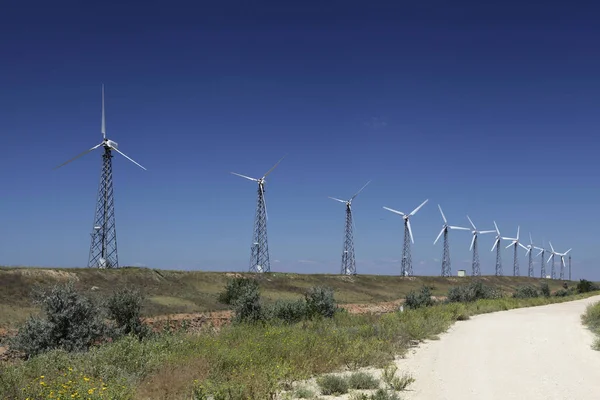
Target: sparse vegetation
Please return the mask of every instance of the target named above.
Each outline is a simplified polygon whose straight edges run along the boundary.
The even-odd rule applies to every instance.
[[[342,395],[348,393],[350,387],[349,386],[348,380],[346,377],[339,375],[332,374],[330,375],[324,375],[317,378],[317,383],[320,388],[321,394],[326,395]]]
[[[375,389],[379,388],[380,384],[378,380],[371,374],[364,372],[354,372],[348,376],[348,382],[350,389],[363,390]]]
[[[600,350],[600,302],[596,303],[588,306],[585,313],[582,316],[582,322],[593,332],[598,336],[594,344],[594,350]]]
[[[331,290],[313,290],[303,301],[314,301],[313,310],[323,310],[310,314],[318,317],[294,323],[295,311],[282,315],[292,315],[287,323],[249,318],[221,328],[220,331],[207,330],[199,334],[187,334],[181,331],[144,336],[141,340],[133,335],[124,336],[111,343],[91,347],[89,351],[68,352],[64,347],[47,351],[26,361],[18,361],[11,365],[0,364],[0,398],[13,399],[30,398],[46,398],[49,392],[40,393],[40,386],[56,388],[62,387],[66,373],[89,378],[89,382],[107,387],[108,398],[130,399],[135,398],[150,398],[173,399],[177,398],[247,400],[261,400],[271,398],[284,388],[291,388],[290,382],[299,381],[349,367],[353,369],[368,366],[382,367],[390,363],[395,355],[402,354],[412,342],[426,339],[443,332],[455,321],[479,313],[564,301],[585,297],[591,294],[560,298],[556,297],[527,299],[507,298],[437,305],[381,315],[364,314],[356,315],[334,311],[331,317],[321,318],[337,308]],[[271,305],[250,290],[249,302],[239,301],[243,296],[237,297],[236,304],[259,304],[267,311]],[[388,389],[371,395],[369,399],[393,399],[396,394]],[[396,376],[393,387],[402,388],[409,384],[409,377]],[[44,376],[44,385],[39,384],[40,376]],[[78,386],[72,390],[81,390],[87,386]],[[351,385],[349,377],[347,381],[348,391]],[[289,311],[289,306],[280,306]]]
[[[497,299],[502,298],[502,292],[493,287],[486,285],[481,280],[475,280],[468,284],[450,288],[447,295],[447,302],[471,302],[484,299]]]
[[[513,298],[535,298],[539,296],[539,294],[536,288],[530,285],[525,285],[527,286],[522,286],[517,288],[515,292],[513,294]]]
[[[580,281],[577,285],[576,288],[578,293],[585,293],[599,290],[600,288],[599,286],[592,282],[585,279],[580,279]]]
[[[299,387],[295,390],[294,395],[294,397],[301,399],[312,399],[316,396],[315,392],[308,388],[303,386],[304,387]]]
[[[384,368],[382,376],[383,381],[387,385],[389,389],[396,391],[402,391],[406,389],[410,384],[414,382],[414,378],[407,374],[403,374],[402,376],[397,376],[397,366],[394,364],[390,364]]]
[[[548,283],[544,282],[541,285],[540,291],[543,296],[547,298],[548,296],[549,298],[551,294],[550,289]]]

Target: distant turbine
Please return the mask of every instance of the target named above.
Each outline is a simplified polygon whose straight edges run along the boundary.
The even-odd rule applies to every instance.
[[[400,211],[395,210],[387,207],[382,207],[385,209],[392,212],[403,216],[404,224],[404,241],[402,261],[401,274],[403,276],[412,276],[413,274],[410,242],[414,243],[410,221],[409,219],[418,212],[419,209],[425,205],[428,201],[428,198],[420,205],[410,213],[406,214]]]
[[[438,207],[444,222],[442,229],[433,244],[435,245],[443,233],[444,237],[442,263],[442,267],[441,276],[447,277],[451,276],[451,265],[449,247],[448,232],[450,229],[461,230],[469,230],[469,228],[448,225],[447,220],[442,210],[440,205],[438,203]]]
[[[537,256],[540,256],[541,254],[541,266],[540,277],[542,278],[546,278],[545,259],[545,251],[546,253],[545,247],[544,240],[542,244],[543,247],[539,248],[541,247],[534,246],[535,249],[540,250],[540,254],[539,252]]]
[[[270,264],[267,234],[267,223],[268,217],[265,199],[265,179],[279,164],[283,160],[284,156],[269,170],[260,178],[254,178],[233,172],[232,174],[258,183],[257,199],[257,205],[253,233],[253,243],[251,249],[250,272],[270,272]]]
[[[496,233],[497,233],[494,244],[491,250],[492,252],[495,248],[496,250],[496,258],[495,275],[498,276],[502,276],[503,274],[502,266],[501,251],[500,246],[501,240],[502,238],[497,225],[495,221],[494,220],[495,229]]]
[[[527,250],[527,248],[519,242],[519,235],[520,227],[518,227],[517,234],[517,238],[503,237],[504,240],[512,240],[512,243],[505,247],[508,248],[512,246],[514,247],[514,259],[513,276],[519,276],[519,270],[518,255],[517,250],[518,246],[520,246]]]
[[[357,196],[370,182],[369,181],[355,194],[348,200],[342,200],[337,198],[329,197],[329,198],[345,204],[346,206],[346,213],[344,243],[342,255],[342,260],[341,273],[345,275],[356,275],[356,268],[353,233],[354,227],[353,219],[351,207],[352,202]]]
[[[568,262],[569,266],[569,281],[571,281],[571,255],[569,254]]]
[[[549,244],[551,249],[551,254],[547,261],[547,262],[551,262],[549,261],[552,260],[551,269],[551,279],[556,279],[555,266],[555,261],[554,263],[555,257],[553,256],[558,255],[558,253],[554,251],[553,247],[550,241],[549,240]]]
[[[571,248],[564,253],[554,252],[554,248],[553,251],[553,255],[556,254],[554,255],[560,256],[561,264],[560,275],[560,279],[562,280],[564,279],[565,265],[564,257],[572,250]]]
[[[478,251],[478,234],[484,234],[496,232],[494,230],[478,231],[476,227],[468,215],[467,216],[468,220],[473,228],[472,233],[473,235],[470,248],[473,252],[472,265],[472,276],[480,276],[481,274],[480,267],[480,263]]]
[[[534,248],[531,233],[529,233],[530,240],[530,244],[526,246],[527,251],[526,253],[529,257],[528,262],[529,260],[528,277],[532,277],[534,276],[533,265],[533,258],[532,249]]]

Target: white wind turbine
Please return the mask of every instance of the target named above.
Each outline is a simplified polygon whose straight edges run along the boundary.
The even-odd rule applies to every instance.
[[[550,242],[549,242],[551,247],[552,253],[548,261],[553,260],[552,265],[552,270],[553,280],[555,275],[554,270],[554,256],[560,256],[561,263],[560,278],[561,280],[564,279],[564,274],[565,266],[564,257],[573,249],[571,248],[563,253],[556,252],[552,246]]]
[[[532,249],[536,247],[533,244],[531,233],[529,233],[530,240],[530,244],[526,246],[525,247],[527,251],[526,252],[526,256],[528,255],[529,256],[528,261],[528,277],[533,277],[534,273],[533,272],[533,258]]]
[[[495,230],[497,234],[495,238],[494,244],[491,250],[492,251],[496,250],[496,261],[495,272],[496,276],[501,276],[503,275],[502,266],[501,251],[500,246],[501,240],[502,238],[497,225],[495,221],[494,220]]]
[[[496,231],[492,230],[478,231],[476,227],[473,222],[467,214],[467,217],[472,227],[473,227],[472,234],[473,235],[469,251],[473,250],[472,271],[472,276],[480,276],[481,274],[480,267],[480,263],[478,251],[478,234],[485,234],[494,232]]]
[[[443,251],[442,262],[442,269],[441,276],[447,277],[451,276],[451,265],[449,247],[448,233],[450,229],[459,230],[469,230],[469,228],[448,225],[447,220],[442,210],[440,205],[438,203],[438,207],[444,222],[441,230],[433,244],[435,245],[441,236],[444,235]]]
[[[413,273],[412,267],[411,248],[410,244],[414,242],[412,231],[410,223],[410,217],[414,216],[419,210],[422,207],[428,202],[428,198],[410,213],[406,214],[400,211],[386,207],[383,208],[394,213],[398,214],[402,216],[404,221],[404,243],[403,250],[402,263],[401,276],[411,276]]]
[[[539,252],[537,256],[541,256],[541,266],[540,277],[542,278],[546,278],[545,259],[545,255],[546,251],[544,242],[543,240],[542,247],[532,246],[536,249],[541,251]]]
[[[502,239],[507,240],[512,240],[512,243],[505,247],[508,248],[514,245],[514,262],[513,275],[515,276],[519,276],[519,267],[517,250],[518,246],[520,246],[527,250],[527,247],[526,247],[519,242],[519,238],[520,226],[518,226],[517,234],[516,238],[504,237],[502,237]]]

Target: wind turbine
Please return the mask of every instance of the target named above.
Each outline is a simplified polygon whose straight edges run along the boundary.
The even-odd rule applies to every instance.
[[[403,276],[412,276],[413,274],[410,242],[414,243],[410,221],[410,217],[414,216],[418,211],[422,207],[428,202],[428,198],[426,200],[410,213],[408,214],[386,207],[383,208],[394,213],[398,214],[402,216],[404,221],[404,241],[402,261],[401,274]]]
[[[552,259],[554,255],[560,256],[561,263],[560,278],[562,280],[564,279],[564,275],[565,265],[564,257],[573,249],[571,248],[563,253],[555,252],[553,248],[552,249],[552,253],[554,253],[551,256]]]
[[[501,251],[500,246],[501,240],[502,238],[497,225],[495,221],[494,220],[495,230],[497,234],[495,238],[494,244],[491,250],[492,252],[495,248],[496,250],[496,261],[495,272],[496,276],[502,276],[503,274],[502,266]]]
[[[502,238],[505,240],[512,240],[512,243],[505,247],[508,248],[514,245],[514,261],[513,276],[519,276],[519,267],[517,249],[519,245],[525,249],[527,249],[526,247],[519,242],[519,235],[520,227],[518,226],[517,234],[516,238],[504,237]]]
[[[533,258],[532,249],[534,248],[531,233],[529,233],[530,240],[530,244],[524,247],[527,249],[526,253],[529,257],[528,262],[529,262],[528,269],[528,277],[533,277],[534,274],[533,269]]]
[[[546,251],[544,241],[543,241],[542,245],[543,247],[532,246],[536,249],[541,251],[539,252],[537,256],[540,256],[541,254],[541,270],[540,272],[541,276],[539,277],[543,278],[546,278],[545,259],[545,253]]]
[[[478,234],[485,234],[495,232],[494,230],[478,231],[476,227],[468,215],[467,216],[468,220],[473,228],[472,233],[473,235],[470,248],[473,252],[472,269],[472,276],[480,276],[481,274],[480,267],[480,263],[478,251]]]
[[[354,226],[351,206],[353,201],[357,196],[370,182],[369,181],[356,193],[348,200],[342,200],[337,198],[329,197],[329,198],[345,204],[346,206],[346,212],[345,229],[342,257],[341,273],[345,275],[356,275],[356,269],[354,245],[354,241],[353,236]]]
[[[551,269],[551,279],[556,279],[555,268],[555,264],[554,260],[555,260],[554,256],[557,255],[559,255],[559,253],[555,252],[552,245],[550,241],[549,242],[551,250],[551,254],[547,261],[547,262],[551,262],[549,261],[552,260]]]
[[[114,151],[146,171],[144,167],[126,155],[118,149],[118,143],[106,138],[106,132],[104,94],[104,85],[102,85],[102,107],[101,130],[103,141],[53,169],[57,169],[98,148],[103,147],[104,151],[102,158],[102,169],[98,192],[92,237],[88,262],[88,267],[105,268],[119,268],[118,260],[114,206],[112,171],[112,152]]]
[[[256,210],[253,234],[253,243],[251,248],[250,271],[259,273],[266,272],[270,272],[270,264],[267,235],[267,223],[268,217],[265,199],[265,188],[266,178],[278,165],[285,157],[284,156],[269,170],[260,178],[254,178],[233,172],[232,174],[258,183],[257,198],[257,206]]]
[[[444,222],[441,230],[433,244],[435,245],[443,233],[444,237],[442,263],[442,267],[441,276],[447,277],[451,276],[451,263],[450,259],[449,246],[448,233],[450,229],[461,230],[469,230],[469,228],[448,225],[447,220],[442,210],[440,205],[438,203],[438,207]]]

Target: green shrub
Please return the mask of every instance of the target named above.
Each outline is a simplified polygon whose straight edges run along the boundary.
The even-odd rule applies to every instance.
[[[541,286],[540,291],[543,296],[547,298],[548,296],[549,298],[551,294],[549,286],[546,282],[545,282],[541,284]]]
[[[281,300],[274,303],[269,309],[269,313],[271,318],[275,318],[283,321],[287,323],[295,323],[300,321],[304,319],[307,315],[307,306],[305,300],[302,299],[294,301],[287,301]]]
[[[539,297],[539,294],[535,287],[534,287],[530,285],[525,285],[527,286],[522,286],[517,288],[515,292],[513,294],[513,298],[534,298]]]
[[[502,297],[502,293],[490,286],[485,285],[480,281],[474,281],[468,284],[450,288],[447,297],[447,302],[471,302],[482,299],[497,299]]]
[[[372,400],[401,400],[401,398],[394,392],[387,391],[382,389],[379,389],[367,399]]]
[[[349,389],[349,385],[348,381],[345,377],[338,375],[325,375],[317,378],[317,383],[321,390],[321,394],[326,395],[342,395],[348,393]]]
[[[228,280],[225,290],[219,294],[218,298],[219,302],[229,305],[234,305],[241,295],[243,294],[247,295],[247,293],[252,292],[259,292],[259,285],[257,280],[251,278],[241,277],[236,277]]]
[[[405,390],[407,386],[414,382],[414,378],[407,374],[405,374],[400,377],[396,376],[397,368],[396,364],[390,364],[384,368],[382,376],[383,380],[390,389],[397,391],[401,391]]]
[[[334,291],[330,288],[317,286],[309,289],[309,290],[305,295],[307,318],[311,318],[318,316],[329,318],[333,317],[337,310],[337,306],[334,297]]]
[[[418,293],[412,291],[407,294],[404,305],[410,309],[415,309],[423,307],[427,307],[431,306],[436,303],[431,297],[431,291],[429,287],[423,286]]]
[[[580,282],[578,283],[576,288],[578,293],[585,293],[593,291],[596,291],[600,289],[597,285],[592,282],[585,279],[580,279]]]
[[[370,389],[377,389],[380,385],[378,380],[374,378],[371,374],[364,372],[355,372],[350,374],[348,378],[349,389],[365,390]]]
[[[102,311],[100,307],[89,299],[75,290],[73,283],[55,285],[48,291],[42,291],[36,294],[35,302],[41,306],[42,316],[32,316],[19,330],[17,335],[11,340],[10,345],[13,349],[23,352],[29,357],[54,349],[63,349],[68,352],[75,351],[85,351],[97,341],[103,338],[106,331],[106,327],[102,319]]]
[[[295,390],[294,395],[296,398],[303,399],[312,399],[315,397],[315,393],[310,389],[306,387],[300,387]]]
[[[130,289],[122,289],[117,291],[105,301],[105,306],[108,316],[115,324],[112,334],[114,338],[124,335],[132,334],[141,339],[150,333],[150,328],[142,322],[141,313],[142,305],[144,298],[142,294],[138,290]]]
[[[574,288],[571,288],[567,289],[561,289],[557,290],[554,294],[555,297],[563,297],[570,296],[576,293],[576,289]]]
[[[244,284],[235,287],[235,299],[233,303],[235,315],[233,321],[237,323],[242,322],[254,323],[255,322],[265,322],[268,318],[268,311],[264,306],[261,300],[258,285],[250,284]]]

